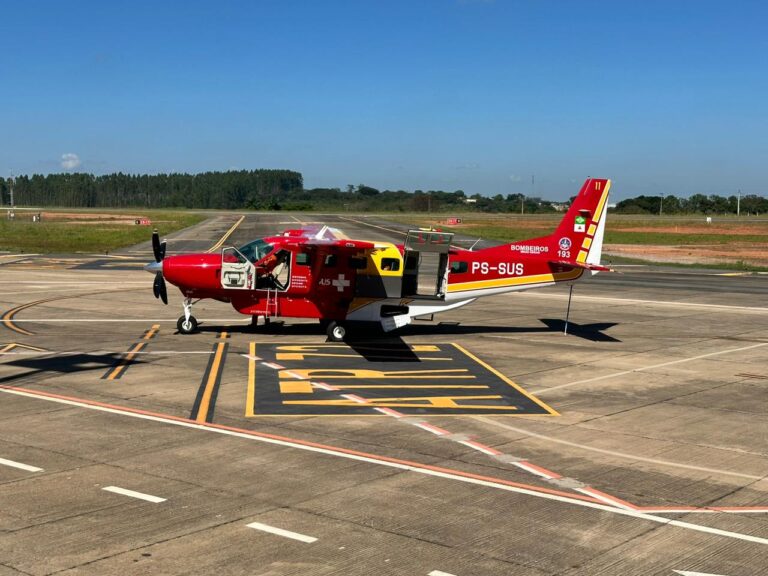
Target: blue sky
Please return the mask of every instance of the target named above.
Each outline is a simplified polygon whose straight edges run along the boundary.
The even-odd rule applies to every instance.
[[[614,178],[614,199],[644,194],[768,193],[768,4],[760,1],[648,0],[643,2],[554,0],[269,1],[100,2],[3,2],[0,23],[0,176],[70,170],[100,173],[286,168],[303,172],[306,187],[366,184],[384,189],[462,189],[471,194],[535,193],[551,199],[566,199],[588,175]]]

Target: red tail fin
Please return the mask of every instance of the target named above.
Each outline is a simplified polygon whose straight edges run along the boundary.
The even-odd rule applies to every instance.
[[[607,201],[611,182],[607,179],[597,179],[591,178],[586,180],[555,232],[549,236],[513,243],[513,250],[530,255],[540,255],[559,262],[586,265],[600,265],[600,260],[605,226]]]

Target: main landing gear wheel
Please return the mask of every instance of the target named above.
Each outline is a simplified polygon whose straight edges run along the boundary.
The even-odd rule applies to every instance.
[[[177,321],[177,329],[179,333],[184,334],[191,334],[197,331],[198,323],[195,317],[190,315],[188,319],[184,316],[179,317]]]
[[[332,321],[327,324],[326,332],[330,341],[337,342],[342,342],[346,334],[346,330],[344,326],[335,321]]]

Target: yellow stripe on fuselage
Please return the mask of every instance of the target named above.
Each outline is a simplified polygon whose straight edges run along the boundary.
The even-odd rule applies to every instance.
[[[579,267],[567,272],[552,273],[515,277],[501,278],[489,280],[482,280],[453,284],[449,284],[447,288],[448,292],[455,292],[493,288],[520,286],[532,284],[559,282],[578,279],[584,271]]]

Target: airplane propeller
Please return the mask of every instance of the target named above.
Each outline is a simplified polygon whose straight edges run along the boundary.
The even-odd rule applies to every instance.
[[[162,261],[164,260],[166,252],[166,241],[160,242],[158,231],[155,229],[152,235],[152,246],[155,262],[150,264],[145,267],[146,271],[155,272],[155,276],[153,284],[153,292],[155,297],[161,299],[164,304],[168,304],[166,284],[164,280],[162,269]]]

